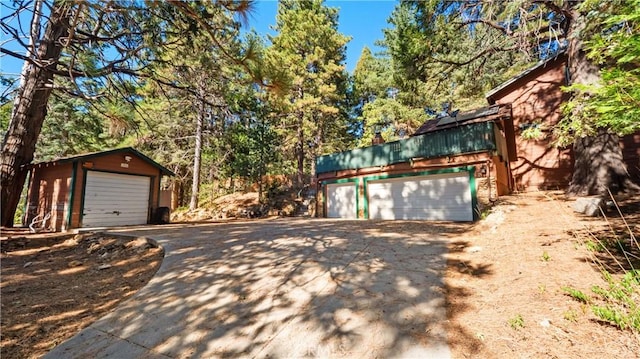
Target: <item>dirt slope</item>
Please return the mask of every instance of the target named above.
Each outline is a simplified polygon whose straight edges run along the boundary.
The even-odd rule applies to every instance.
[[[575,215],[569,206],[573,203],[563,197],[561,193],[541,192],[504,197],[494,211],[468,235],[451,243],[446,281],[448,288],[450,331],[450,342],[455,358],[640,358],[640,339],[629,331],[624,332],[597,320],[588,305],[580,303],[567,295],[561,288],[570,286],[588,293],[593,285],[606,286],[594,261],[594,254],[584,246],[588,228],[592,233],[607,233],[608,223],[602,220]],[[636,206],[638,198],[627,199],[628,220],[638,236],[640,217]],[[611,219],[612,225],[622,232],[620,217]]]
[[[161,249],[150,244],[144,239],[127,239],[97,234],[91,235],[29,234],[3,231],[3,236],[14,235],[1,239],[0,254],[2,277],[0,287],[2,336],[0,342],[0,358],[39,358],[55,346],[75,334],[112,310],[146,284],[159,268],[163,255]]]

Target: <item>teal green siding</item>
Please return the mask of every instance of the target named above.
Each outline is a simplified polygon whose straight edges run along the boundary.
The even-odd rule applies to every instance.
[[[322,173],[343,170],[382,166],[411,161],[412,158],[431,158],[492,150],[497,150],[493,126],[496,125],[492,122],[482,122],[430,133],[403,140],[323,156],[316,158],[316,173]]]
[[[72,171],[70,187],[69,193],[68,204],[68,210],[66,220],[65,230],[72,227],[72,216],[73,210],[74,196],[76,184],[77,173],[78,161],[74,161],[72,167]]]

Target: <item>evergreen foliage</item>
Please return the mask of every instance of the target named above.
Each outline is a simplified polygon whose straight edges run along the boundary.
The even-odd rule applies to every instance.
[[[607,2],[587,1],[581,5],[580,10],[587,19],[587,26],[584,31],[585,43],[588,58],[599,66],[601,78],[598,83],[588,84],[574,84],[566,89],[574,93],[574,98],[565,108],[566,118],[557,129],[558,142],[563,145],[573,142],[575,138],[593,135],[600,129],[605,129],[619,135],[632,134],[640,129],[640,0],[624,1],[620,0]]]
[[[355,98],[355,104],[354,113],[360,126],[358,146],[363,147],[371,145],[374,138],[378,132],[386,141],[393,141],[410,136],[427,118],[423,109],[425,101],[412,101],[419,98],[412,90],[403,91],[395,80],[399,77],[393,77],[392,64],[392,59],[387,56],[374,57],[368,48],[364,48],[354,71],[353,80],[353,94]]]
[[[118,133],[110,132],[107,126],[108,121],[103,114],[107,110],[98,110],[89,106],[86,101],[62,94],[53,96],[49,104],[49,114],[45,121],[36,150],[35,161],[46,161],[68,156],[107,149],[117,144],[120,137]]]
[[[338,32],[338,9],[325,6],[322,0],[284,0],[279,3],[275,28],[277,34],[270,38],[271,44],[266,53],[266,61],[273,77],[281,77],[286,79],[287,87],[273,99],[274,107],[279,109],[279,122],[276,127],[284,141],[283,150],[285,157],[292,160],[291,168],[295,168],[298,186],[304,186],[304,174],[315,172],[315,156],[346,147],[349,143],[347,130],[349,125],[346,106],[347,74],[343,65],[348,38]]]
[[[543,48],[549,48],[548,41],[540,43],[524,38],[520,35],[530,30],[530,25],[521,14],[517,2],[425,1],[403,1],[396,9],[390,18],[393,28],[386,30],[384,41],[394,62],[396,81],[409,91],[416,88],[415,80],[420,80],[422,91],[417,92],[428,100],[431,108],[437,108],[440,103],[450,103],[452,108],[470,109],[484,103],[484,93],[536,61]]]
[[[2,47],[3,54],[25,59],[25,81],[10,96],[3,92],[0,113],[3,135],[3,211],[14,203],[6,200],[8,188],[21,187],[21,167],[30,162],[124,146],[135,146],[176,173],[167,185],[180,193],[180,205],[185,205],[189,197],[197,199],[200,181],[225,187],[237,182],[261,184],[265,174],[294,174],[301,189],[315,170],[315,156],[369,145],[378,131],[388,142],[409,136],[426,120],[438,113],[484,106],[484,93],[532,64],[569,45],[573,21],[582,18],[585,26],[572,36],[581,40],[590,61],[599,67],[598,82],[575,81],[569,89],[574,98],[566,107],[567,118],[555,129],[559,145],[568,145],[580,138],[608,131],[621,135],[640,131],[640,0],[585,1],[579,6],[572,2],[403,0],[391,15],[380,44],[386,51],[377,55],[365,47],[351,77],[344,68],[346,46],[350,39],[338,31],[339,11],[320,0],[280,0],[274,35],[262,38],[253,32],[241,38],[241,21],[251,7],[248,1],[178,2],[145,2],[113,1],[109,3],[50,1],[4,3],[3,31],[18,40],[22,32],[33,38],[33,43],[22,42],[26,56]],[[30,11],[35,20],[32,29],[18,27],[15,16]],[[46,91],[28,93],[40,83],[47,83]],[[34,130],[21,136],[19,126]],[[3,85],[19,84],[2,77]],[[25,105],[34,99],[37,111]]]

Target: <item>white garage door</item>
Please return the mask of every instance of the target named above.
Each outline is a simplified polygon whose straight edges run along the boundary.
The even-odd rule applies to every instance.
[[[466,172],[425,176],[407,177],[368,182],[367,189],[369,212],[369,218],[376,219],[437,220],[468,221],[473,221],[472,201],[469,176]]]
[[[356,187],[355,183],[346,183],[344,184],[331,184],[327,185],[327,217],[332,218],[342,218],[355,219],[357,211],[356,206]]]
[[[92,171],[88,171],[86,181],[82,227],[91,227],[114,226],[142,224],[147,223],[150,187],[150,177],[127,175]]]

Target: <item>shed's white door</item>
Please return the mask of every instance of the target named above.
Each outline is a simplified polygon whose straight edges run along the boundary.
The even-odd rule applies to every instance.
[[[406,177],[367,182],[367,194],[369,214],[369,218],[374,219],[436,220],[467,221],[473,221],[472,197],[468,172],[461,172],[424,176]]]
[[[89,227],[116,226],[127,225],[146,224],[148,216],[150,185],[150,177],[109,173],[93,171],[88,171],[87,173],[82,221],[82,227]]]
[[[332,218],[342,218],[355,219],[357,214],[356,203],[356,187],[355,183],[346,183],[344,184],[331,184],[327,185],[327,217]]]

